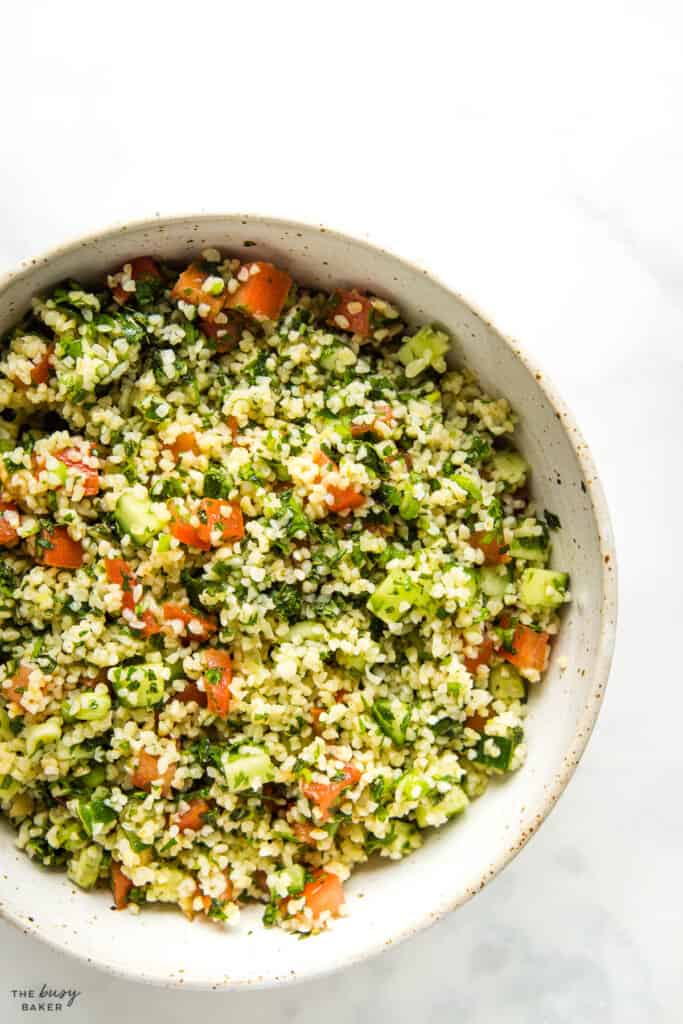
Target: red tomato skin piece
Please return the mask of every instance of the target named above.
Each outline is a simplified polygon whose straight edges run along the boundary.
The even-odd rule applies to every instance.
[[[369,299],[356,289],[345,291],[336,291],[337,302],[327,317],[327,323],[331,326],[357,334],[365,338],[369,337],[371,333],[370,322],[370,316],[372,307]]]
[[[123,592],[122,607],[133,612],[136,604],[134,594],[134,589],[137,585],[135,574],[129,565],[124,559],[116,558],[105,558],[105,565],[108,581],[112,583],[117,584],[121,587]]]
[[[344,779],[327,783],[319,783],[313,782],[303,783],[301,787],[302,793],[313,803],[319,807],[323,821],[329,818],[329,812],[331,807],[344,790],[354,785],[361,777],[361,771],[353,764],[346,764],[343,770]]]
[[[208,312],[200,314],[200,318],[210,322],[214,320],[223,307],[225,300],[225,294],[216,297],[208,292],[203,291],[202,286],[204,282],[209,275],[195,264],[192,264],[181,273],[171,292],[171,298],[177,301],[183,301],[195,305],[199,311],[200,306],[208,306]]]
[[[475,673],[477,669],[480,665],[488,665],[493,653],[493,642],[488,638],[484,638],[478,649],[477,654],[475,658],[465,658],[464,661],[465,666],[470,673]]]
[[[0,501],[0,547],[12,547],[19,543],[19,537],[17,527],[9,520],[15,516],[8,517],[4,514],[7,512],[13,513],[18,512],[17,506],[12,502]]]
[[[227,297],[225,304],[226,308],[236,308],[243,309],[256,318],[274,320],[278,318],[286,301],[292,282],[290,275],[269,263],[261,261],[254,261],[243,266],[250,276],[240,284],[237,291]]]
[[[83,562],[84,554],[82,544],[71,538],[65,526],[57,526],[51,531],[43,531],[42,536],[50,545],[41,549],[40,560],[43,564],[52,567],[67,569],[75,569],[80,568]]]
[[[534,669],[542,672],[546,666],[549,650],[549,633],[539,633],[523,625],[518,625],[515,630],[512,643],[513,651],[509,652],[501,648],[499,654],[508,662],[521,669]]]
[[[207,700],[207,709],[221,719],[227,718],[229,711],[231,699],[232,661],[229,652],[219,649],[210,649],[205,652],[205,660],[208,671],[220,670],[221,674],[217,681],[210,681],[205,675],[204,684]]]
[[[314,920],[318,919],[326,910],[334,917],[338,916],[341,907],[345,900],[341,881],[337,875],[332,872],[321,871],[317,872],[313,880],[304,886],[303,895],[307,905],[312,911]]]
[[[480,532],[472,535],[469,542],[471,546],[477,548],[483,552],[486,565],[504,564],[510,561],[510,555],[504,550],[502,546],[494,535]]]
[[[119,863],[112,860],[111,870],[112,892],[116,909],[121,910],[125,909],[128,904],[128,895],[133,885],[132,881],[124,874]]]
[[[161,279],[161,271],[156,261],[149,257],[135,257],[129,261],[131,266],[131,277],[137,282],[138,280]],[[133,293],[125,291],[121,285],[117,285],[112,291],[112,295],[116,302],[123,306],[128,301]]]

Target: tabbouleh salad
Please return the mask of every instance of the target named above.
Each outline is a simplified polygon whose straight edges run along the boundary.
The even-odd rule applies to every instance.
[[[306,290],[273,264],[225,258],[211,248],[181,273],[146,256],[131,260],[93,291],[72,280],[33,300],[30,313],[2,340],[0,370],[0,807],[18,832],[18,845],[41,865],[61,868],[82,889],[111,885],[114,905],[135,912],[151,902],[175,903],[187,914],[233,923],[247,902],[264,903],[263,923],[302,933],[319,931],[344,910],[343,881],[370,856],[401,859],[485,792],[491,780],[516,770],[525,758],[524,723],[528,686],[540,682],[568,589],[568,575],[547,568],[556,516],[534,508],[527,489],[529,468],[510,440],[516,419],[506,400],[485,395],[470,371],[446,367],[449,337],[435,325],[409,329],[392,303],[354,288],[327,294]]]

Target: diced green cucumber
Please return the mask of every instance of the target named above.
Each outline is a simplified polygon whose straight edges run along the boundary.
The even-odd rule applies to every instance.
[[[413,581],[403,570],[392,570],[377,587],[367,602],[368,609],[377,617],[388,623],[395,623],[400,621],[407,611],[413,608],[423,609],[430,603],[430,598],[418,583]]]
[[[526,684],[515,667],[509,664],[500,664],[491,669],[489,679],[489,689],[494,698],[509,701],[523,701],[526,697]]]
[[[56,486],[60,487],[65,485],[68,477],[68,472],[66,464],[53,456],[48,454],[45,463],[45,468],[49,476],[53,478],[57,481]]]
[[[519,596],[522,603],[531,608],[552,608],[557,607],[565,601],[569,578],[567,573],[533,567],[524,570],[521,576],[519,586]]]
[[[477,744],[475,762],[490,769],[503,772],[509,770],[515,748],[517,744],[512,738],[495,736],[482,735]]]
[[[371,713],[375,721],[384,735],[388,736],[397,746],[402,746],[406,740],[406,733],[411,714],[409,707],[397,698],[377,698],[371,708]]]
[[[60,825],[55,827],[53,840],[49,840],[53,830],[48,835],[48,839],[55,848],[62,848],[72,853],[82,849],[87,842],[87,838],[85,835],[79,822],[73,820],[69,820]]]
[[[388,840],[383,845],[382,855],[395,859],[408,855],[420,845],[419,833],[417,828],[410,822],[396,820],[393,824]]]
[[[406,368],[405,373],[409,379],[415,377],[429,366],[440,372],[445,372],[446,366],[444,355],[449,351],[450,341],[448,335],[432,326],[426,325],[418,330],[415,335],[409,337],[399,349],[397,355]]]
[[[111,709],[111,699],[105,687],[93,690],[72,693],[61,704],[62,717],[67,721],[77,719],[87,721],[94,721],[104,719]]]
[[[460,735],[463,731],[463,723],[449,716],[445,716],[431,726],[433,734],[437,737],[443,737],[447,739],[452,739]]]
[[[409,482],[405,482],[399,486],[387,485],[384,499],[388,508],[396,509],[401,517],[408,521],[415,519],[419,516],[421,509],[421,505],[419,500],[415,496],[413,485]]]
[[[320,623],[312,621],[301,621],[291,626],[285,639],[289,642],[296,643],[311,641],[318,643],[323,643],[327,640],[328,634],[324,626]]]
[[[466,474],[459,472],[455,472],[451,477],[458,486],[471,496],[474,500],[479,501],[482,496],[481,488],[479,486],[471,477]]]
[[[461,784],[470,800],[476,799],[484,794],[489,784],[489,776],[484,770],[474,765],[473,762],[468,762],[466,773],[463,779],[461,780]]]
[[[524,483],[529,469],[528,464],[520,454],[513,450],[502,450],[493,452],[492,463],[495,477],[509,484],[512,489],[516,489]]]
[[[397,803],[402,805],[419,801],[423,797],[430,791],[431,785],[428,779],[422,773],[415,770],[410,770],[401,776],[396,786],[395,795],[395,799]]]
[[[381,838],[373,836],[369,838],[366,848],[368,853],[378,853],[382,856],[392,859],[399,859],[407,855],[417,848],[421,843],[419,831],[412,822],[400,820],[394,820],[387,836]]]
[[[140,840],[138,836],[131,830],[123,828],[123,832],[133,852],[139,853],[146,849],[149,849],[151,844],[147,844]]]
[[[10,721],[8,713],[4,708],[0,708],[0,740],[10,740],[14,737],[10,726]]]
[[[484,565],[479,570],[479,584],[482,592],[487,596],[493,598],[502,598],[507,591],[510,584],[510,579],[509,572],[505,565]]]
[[[119,703],[128,708],[140,708],[153,706],[163,700],[165,692],[165,687],[170,675],[170,669],[157,663],[143,662],[138,664],[123,666],[116,666],[108,670],[108,677],[114,687]]]
[[[28,726],[23,733],[25,739],[27,756],[31,757],[40,748],[52,743],[56,742],[60,739],[62,730],[62,724],[60,718],[52,717],[43,722]]]
[[[286,889],[286,895],[296,896],[302,892],[306,883],[306,875],[304,867],[297,864],[295,864],[276,872],[277,883],[273,888],[275,891],[276,895],[282,895],[282,890]]]
[[[48,843],[46,838],[42,835],[28,838],[23,846],[24,852],[32,859],[34,859],[45,866],[52,866],[64,864],[68,858],[66,851],[60,850],[56,850]]]
[[[420,804],[416,810],[415,815],[418,826],[422,828],[429,827],[432,816],[437,815],[437,820],[443,817],[450,818],[463,812],[470,802],[464,790],[459,785],[453,785],[451,789],[437,802],[433,804]]]
[[[147,494],[141,496],[137,491],[129,490],[122,493],[117,502],[115,510],[115,516],[122,531],[130,536],[138,544],[145,544],[163,529],[164,522],[156,513],[152,502]]]
[[[70,860],[67,870],[68,877],[82,889],[91,889],[97,882],[103,858],[103,851],[100,846],[93,844],[85,847]]]
[[[95,837],[107,831],[107,827],[117,820],[117,814],[104,800],[98,799],[88,800],[80,799],[78,803],[78,811],[79,817],[88,836]]]
[[[273,764],[266,751],[259,747],[253,746],[242,746],[236,754],[232,755],[224,754],[221,759],[222,765],[228,788],[232,792],[238,792],[244,790],[258,789],[275,778],[275,772]]]
[[[547,561],[550,553],[550,549],[547,531],[542,526],[539,533],[536,526],[523,524],[515,533],[509,547],[509,552],[512,557],[540,563]]]
[[[104,765],[96,764],[90,771],[83,775],[79,776],[75,779],[80,787],[91,790],[104,783],[106,779],[106,770]]]
[[[17,794],[21,788],[20,783],[15,780],[11,775],[7,774],[0,777],[0,806],[7,808],[10,802]]]

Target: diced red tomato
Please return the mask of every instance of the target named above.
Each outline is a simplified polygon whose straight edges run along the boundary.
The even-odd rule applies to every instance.
[[[223,719],[227,718],[231,699],[232,665],[231,657],[227,651],[219,649],[208,649],[204,655],[207,671],[204,677],[204,683],[207,699],[207,707],[210,712]]]
[[[123,591],[122,608],[134,613],[143,593],[135,591],[138,586],[134,572],[124,559],[116,558],[105,558],[105,565],[108,581],[120,585]],[[140,629],[145,637],[149,637],[160,632],[161,628],[151,610],[145,610],[140,616],[143,626],[132,626],[132,628]]]
[[[18,523],[17,515],[14,514],[18,512],[17,506],[13,502],[0,501],[0,547],[11,547],[19,543],[19,539],[17,527]],[[13,514],[8,516],[8,512]]]
[[[173,536],[183,544],[193,547],[208,551],[211,545],[200,541],[197,530],[193,525],[174,518],[171,524],[171,532]]]
[[[36,362],[30,372],[31,382],[37,386],[47,382],[50,374],[52,362],[52,355],[54,350],[54,346],[48,346],[46,353]]]
[[[510,652],[501,648],[498,653],[506,660],[520,669],[534,669],[540,671],[545,669],[549,651],[549,634],[537,632],[524,625],[518,625],[515,630],[512,643],[514,651]]]
[[[238,503],[220,499],[204,498],[200,503],[198,512],[200,523],[197,527],[178,519],[175,515],[171,525],[171,532],[181,543],[206,551],[210,550],[212,543],[212,534],[215,527],[221,526],[220,542],[241,539],[244,535],[244,525],[242,513]]]
[[[143,626],[142,633],[147,638],[161,632],[161,627],[154,615],[150,610],[145,610],[142,615]]]
[[[253,880],[255,885],[264,892],[269,892],[269,889],[267,881],[267,873],[261,869],[257,869],[253,874]]]
[[[118,862],[112,860],[111,869],[111,873],[112,891],[115,905],[117,910],[125,909],[128,904],[128,895],[133,885],[132,881],[123,873],[121,866]]]
[[[316,826],[312,823],[308,822],[296,822],[291,825],[291,829],[297,839],[300,843],[314,847],[316,846],[316,840],[312,837],[311,833],[315,830]]]
[[[204,640],[217,629],[217,624],[214,618],[199,615],[189,608],[168,601],[163,607],[163,614],[166,621],[176,620],[182,622],[184,627],[183,634],[195,640]]]
[[[232,350],[239,342],[242,335],[243,325],[238,314],[232,314],[226,323],[217,323],[204,320],[199,327],[205,335],[215,343],[215,349],[218,354],[224,354]]]
[[[332,500],[329,506],[331,510],[336,513],[350,509],[358,508],[364,505],[366,501],[366,496],[352,486],[342,487],[332,484],[327,484],[326,488]],[[334,469],[338,468],[321,449],[313,454],[313,461],[322,469],[330,468]]]
[[[183,452],[192,452],[196,454],[199,450],[195,433],[190,431],[179,434],[169,448],[177,460]]]
[[[337,917],[345,899],[341,880],[336,874],[322,870],[315,874],[315,878],[304,886],[303,893],[305,901],[313,916],[313,921],[318,920],[325,911],[329,912],[332,917]]]
[[[472,535],[469,542],[472,546],[482,551],[487,565],[506,563],[510,561],[510,555],[504,550],[502,545],[493,533],[479,532]]]
[[[488,719],[479,712],[478,712],[473,715],[468,717],[465,721],[465,726],[472,729],[477,732],[482,733],[486,724]]]
[[[207,697],[206,693],[200,690],[196,682],[188,680],[184,688],[181,692],[175,694],[176,699],[184,703],[196,702],[201,707],[207,707]]]
[[[351,486],[344,488],[329,484],[327,489],[332,498],[332,502],[329,506],[333,512],[338,513],[343,511],[362,507],[366,501],[366,496]]]
[[[233,900],[234,896],[234,886],[226,871],[225,878],[225,888],[220,898],[224,902],[229,902]]]
[[[480,665],[488,665],[493,653],[493,643],[489,638],[485,638],[478,647],[476,657],[472,658],[465,658],[464,661],[465,666],[470,673],[475,673],[477,669]]]
[[[108,581],[119,585],[123,591],[122,607],[131,611],[134,611],[136,604],[134,589],[137,585],[137,581],[133,571],[125,560],[120,558],[105,558],[105,565]]]
[[[313,707],[311,710],[311,715],[313,722],[312,727],[314,733],[318,734],[321,730],[320,721],[320,717],[324,710],[324,708],[318,707]]]
[[[4,687],[0,690],[8,699],[17,703],[21,703],[23,695],[28,687],[30,674],[33,670],[31,665],[21,664],[10,681],[10,686]]]
[[[286,301],[292,282],[290,275],[267,262],[256,261],[244,265],[244,269],[250,274],[247,280],[242,282],[235,293],[227,297],[225,304],[227,308],[240,308],[257,318],[274,320],[278,318]]]
[[[346,291],[336,291],[337,302],[328,315],[327,323],[334,327],[358,334],[363,337],[369,337],[371,332],[370,327],[370,321],[371,305],[370,300],[356,289]]]
[[[211,546],[211,536],[215,527],[219,526],[221,530],[221,541],[238,540],[244,538],[244,524],[242,512],[238,502],[211,498],[205,498],[200,502],[199,511],[200,524],[197,528],[197,535],[203,545]]]
[[[38,548],[38,556],[40,561],[47,566],[68,569],[76,569],[81,567],[84,555],[83,548],[81,542],[71,539],[66,526],[56,526],[50,530],[45,529],[41,533],[41,542]]]
[[[162,781],[161,791],[164,796],[168,795],[176,769],[174,764],[170,765],[162,775],[158,771],[158,758],[149,754],[145,751],[141,751],[138,756],[138,766],[132,774],[131,780],[134,787],[140,789],[149,791],[153,782]]]
[[[390,426],[394,423],[393,411],[389,405],[382,403],[378,408],[378,414],[373,420],[366,422],[352,423],[350,428],[352,436],[356,438],[377,430],[377,423],[383,422]]]
[[[86,460],[83,452],[76,448],[64,448],[63,450],[55,452],[55,457],[65,465],[78,471],[83,478],[83,489],[85,496],[95,496],[99,491],[99,472],[97,467],[89,464]]]
[[[157,262],[148,257],[138,257],[130,260],[131,270],[131,276],[135,282],[140,281],[157,280],[161,279],[161,272]],[[125,304],[130,298],[133,293],[125,291],[119,284],[112,291],[113,298],[121,305]]]
[[[188,830],[199,831],[204,823],[203,816],[211,809],[209,804],[204,798],[199,798],[191,801],[188,810],[176,817],[175,822],[181,832]]]
[[[362,775],[360,771],[354,764],[346,764],[343,770],[343,776],[341,780],[324,783],[306,782],[301,785],[302,792],[311,802],[316,804],[320,810],[322,819],[327,820],[330,816],[329,811],[331,807],[344,790],[355,785]]]
[[[232,434],[232,439],[234,445],[239,431],[239,425],[238,421],[236,417],[229,414],[226,418],[226,422]]]
[[[183,301],[195,305],[199,311],[199,306],[208,306],[208,311],[201,318],[212,322],[223,307],[226,293],[216,296],[202,290],[202,285],[209,275],[195,264],[191,264],[186,270],[181,273],[171,293],[171,298],[177,301]]]

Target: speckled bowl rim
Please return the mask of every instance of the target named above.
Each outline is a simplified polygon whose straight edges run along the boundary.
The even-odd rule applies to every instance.
[[[282,218],[260,213],[222,212],[156,214],[152,217],[115,222],[104,228],[76,236],[37,256],[24,258],[16,268],[0,275],[0,300],[9,283],[35,272],[35,268],[89,245],[105,242],[112,236],[170,226],[175,223],[190,221],[194,224],[221,219],[246,226],[252,221],[258,221],[284,232],[315,231],[393,259],[409,271],[423,275],[439,288],[456,298],[502,339],[534,378],[558,417],[580,467],[597,530],[601,557],[602,602],[600,609],[601,629],[592,668],[592,685],[572,744],[564,757],[562,770],[556,772],[540,811],[521,823],[516,840],[482,871],[479,882],[462,895],[426,912],[421,921],[397,932],[391,939],[367,944],[360,953],[342,957],[336,962],[298,975],[213,985],[147,975],[142,971],[128,971],[89,957],[41,934],[40,926],[30,924],[0,905],[0,916],[28,935],[34,936],[57,950],[121,978],[165,987],[201,990],[238,991],[272,988],[316,979],[361,962],[417,934],[472,898],[516,857],[552,811],[575,771],[591,735],[601,707],[609,675],[615,645],[618,598],[616,550],[607,503],[593,458],[572,414],[554,386],[535,360],[530,359],[517,342],[498,328],[478,307],[422,266],[371,241],[306,220]]]

